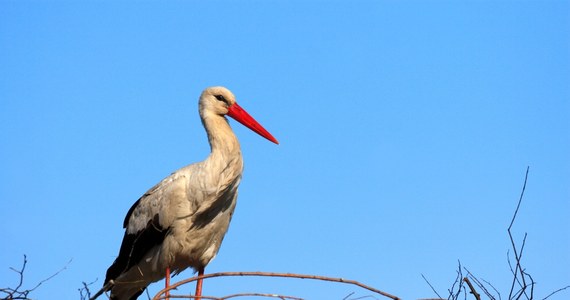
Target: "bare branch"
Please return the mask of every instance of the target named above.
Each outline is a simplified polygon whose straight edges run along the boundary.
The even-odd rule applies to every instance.
[[[523,292],[525,294],[526,285],[524,282],[524,274],[520,263],[521,261],[522,251],[524,247],[524,243],[526,239],[526,232],[524,237],[520,255],[517,251],[517,249],[511,230],[514,223],[524,196],[525,191],[528,178],[529,168],[528,166],[525,175],[524,183],[522,188],[518,203],[510,223],[507,230],[511,243],[512,248],[514,252],[516,264],[514,271],[511,266],[511,270],[514,274],[509,295],[509,300],[513,300],[513,293],[515,288],[515,284],[519,283],[518,284],[521,289],[522,293],[519,294],[515,299],[519,299]],[[521,283],[518,277],[519,272],[522,278],[523,282]]]
[[[534,291],[535,284],[536,284],[534,280],[531,275],[525,272],[525,275],[528,276],[531,281],[530,288],[531,286],[530,294],[530,298],[528,299],[533,299]]]
[[[510,224],[508,228],[508,232],[510,232],[511,229],[518,213],[524,194],[526,187],[528,176],[529,171],[529,167],[527,165],[524,182],[519,199],[516,209],[511,220]]]
[[[377,298],[371,295],[362,296],[355,298],[348,298],[351,296],[355,294],[355,292],[352,292],[344,298],[342,299],[345,300],[357,300],[370,298],[377,299]]]
[[[475,288],[474,287],[468,277],[464,277],[463,280],[463,281],[467,283],[467,284],[470,289],[470,293],[473,294],[476,299],[477,300],[481,300],[480,294],[476,292]]]
[[[499,291],[488,281],[484,279],[480,279],[483,281],[489,286],[493,289],[498,296],[499,300],[501,300],[501,295]],[[485,289],[483,289],[487,292],[485,292],[489,298],[493,300],[496,299]]]
[[[534,299],[534,290],[536,283],[533,278],[522,265],[522,260],[528,234],[525,233],[520,246],[518,248],[513,235],[512,230],[519,212],[527,185],[529,172],[529,167],[527,167],[525,174],[524,182],[521,191],[516,207],[507,230],[511,244],[511,247],[514,254],[514,264],[511,259],[510,248],[507,252],[507,260],[512,276],[512,280],[508,300],[519,300],[523,298],[530,300]],[[497,289],[489,282],[483,279],[478,279],[465,268],[464,268],[468,275],[463,280],[469,287],[472,294],[474,294],[476,299],[480,299],[481,295],[476,294],[475,287],[476,287],[492,300],[495,300],[495,296],[489,291],[488,287],[491,287],[494,292],[498,295],[499,300],[502,300],[501,295]],[[459,284],[459,290],[455,292],[456,285],[458,282],[457,277],[449,292],[449,300],[458,300],[462,286]],[[544,300],[556,293],[570,288],[570,285],[553,292],[543,299]],[[459,270],[458,276],[461,274]],[[466,294],[466,287],[464,291]]]
[[[456,278],[450,290],[448,290],[449,294],[448,300],[449,299],[459,299],[459,296],[462,290],[463,286],[461,279],[463,278],[462,271],[461,263],[458,259],[458,268],[456,272],[457,273]],[[459,284],[457,292],[456,291],[454,295],[455,284]]]
[[[484,284],[481,283],[468,269],[464,267],[464,268],[467,273],[469,278],[474,281],[477,286],[482,290],[489,299],[494,300],[495,300],[495,298],[487,289]],[[482,279],[486,283],[494,289],[497,294],[499,294],[499,298],[500,298],[500,294],[491,284],[486,281]]]
[[[12,267],[9,267],[9,269],[19,274],[19,281],[16,287],[14,288],[8,288],[10,287],[0,289],[0,292],[4,293],[8,296],[2,299],[27,299],[27,295],[30,291],[19,291],[19,290],[23,284],[23,281],[25,268],[27,264],[27,257],[24,253],[23,257],[24,257],[22,266],[20,270],[18,270]]]
[[[22,288],[24,280],[24,273],[27,263],[27,257],[24,253],[23,257],[24,257],[22,266],[20,270],[18,270],[10,266],[9,269],[19,274],[19,282],[15,288],[0,288],[0,293],[4,293],[6,295],[3,299],[15,300],[18,299],[29,299],[28,295],[44,283],[50,280],[61,273],[62,271],[66,270],[68,265],[73,261],[71,260],[61,269],[52,275],[42,280],[36,284],[33,288],[24,290],[19,290]]]
[[[343,283],[354,285],[381,295],[394,300],[401,300],[398,297],[361,283],[357,281],[340,278],[336,278],[323,276],[313,275],[286,273],[262,272],[221,272],[217,273],[208,274],[201,276],[197,276],[184,280],[178,282],[172,285],[167,290],[166,288],[158,292],[153,299],[163,299],[161,296],[168,290],[173,290],[180,286],[197,280],[200,278],[204,279],[216,277],[229,276],[251,276],[274,277],[306,279]],[[206,298],[203,295],[202,298]]]
[[[303,300],[303,298],[299,298],[290,296],[271,294],[255,293],[242,293],[240,294],[235,294],[226,296],[222,298],[219,298],[222,300],[239,297],[247,297],[251,296],[266,297],[270,297],[277,298],[285,300],[285,299],[298,300]]]
[[[58,275],[65,270],[66,270],[73,260],[74,259],[70,259],[66,264],[66,265],[59,270],[57,272],[45,279],[40,281],[36,286],[29,290],[30,292],[35,290],[36,289],[41,285],[46,282]]]
[[[95,280],[89,283],[86,283],[84,280],[82,283],[83,287],[79,288],[78,290],[80,294],[80,298],[81,300],[85,300],[90,299],[91,295],[91,293],[89,287],[90,286],[94,284],[99,279],[95,279]]]
[[[284,300],[304,300],[303,298],[299,298],[290,296],[273,294],[259,293],[237,293],[239,294],[234,294],[223,297],[219,297],[205,296],[203,295],[199,297],[200,299],[217,300],[224,300],[232,298],[245,297],[259,297],[274,298],[278,298]],[[198,298],[197,296],[187,295],[171,295],[167,297],[169,298],[163,297],[159,299],[167,299],[171,298],[180,299],[194,299]]]

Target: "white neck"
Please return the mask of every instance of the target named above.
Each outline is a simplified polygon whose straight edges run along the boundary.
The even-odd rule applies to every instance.
[[[221,172],[229,172],[238,177],[241,173],[243,168],[243,164],[239,141],[230,127],[227,119],[223,116],[215,114],[209,114],[202,117],[202,121],[206,130],[211,150],[210,154],[206,161],[212,168],[217,169]]]

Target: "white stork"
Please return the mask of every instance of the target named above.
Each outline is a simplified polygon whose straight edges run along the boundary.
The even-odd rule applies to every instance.
[[[202,92],[199,101],[199,111],[202,122],[206,130],[211,149],[211,153],[204,161],[189,165],[176,171],[153,187],[137,200],[127,213],[124,222],[125,233],[118,256],[112,265],[108,268],[104,285],[111,293],[111,299],[116,300],[136,299],[150,283],[166,278],[168,283],[171,271],[176,275],[190,266],[202,276],[205,267],[217,254],[232,217],[236,204],[238,186],[242,175],[243,163],[239,142],[229,125],[225,115],[231,117],[272,142],[278,144],[277,140],[236,103],[235,96],[225,87],[209,87]],[[196,288],[196,296],[200,296],[202,281],[198,280]]]

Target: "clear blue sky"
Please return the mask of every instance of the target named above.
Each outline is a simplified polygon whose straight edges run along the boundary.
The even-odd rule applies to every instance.
[[[38,299],[79,299],[80,282],[98,280],[91,290],[97,289],[118,252],[123,233],[122,220],[129,207],[145,191],[175,169],[206,158],[209,148],[197,112],[197,97],[206,86],[225,85],[236,94],[239,102],[282,143],[277,147],[237,123],[231,122],[241,142],[246,164],[236,213],[218,256],[205,271],[265,271],[306,273],[354,279],[407,299],[435,297],[420,275],[424,274],[443,297],[455,278],[458,260],[478,276],[493,283],[507,298],[511,278],[506,256],[511,244],[506,231],[521,189],[526,167],[531,166],[527,192],[513,231],[518,242],[528,232],[523,264],[536,281],[535,296],[540,298],[570,282],[570,1],[449,2],[445,1],[246,1],[142,1],[117,3],[109,1],[0,1],[0,209],[1,213],[0,286],[14,286],[18,278],[8,267],[20,267],[23,253],[28,255],[25,287],[29,287],[60,269],[73,259],[67,269],[31,294]],[[371,294],[353,287],[294,280],[258,280],[234,278],[206,281],[204,294],[218,296],[249,291],[286,294],[313,299],[341,299],[353,291],[357,297]],[[550,299],[569,299],[567,292]],[[187,271],[173,280],[190,277]]]

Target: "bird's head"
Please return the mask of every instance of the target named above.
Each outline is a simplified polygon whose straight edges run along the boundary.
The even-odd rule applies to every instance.
[[[229,111],[229,107],[236,103],[235,97],[231,91],[224,87],[218,86],[206,88],[201,95],[199,104],[201,113],[213,113],[219,115],[226,115]]]
[[[224,87],[218,86],[206,88],[201,94],[199,104],[199,110],[202,118],[207,118],[209,114],[213,114],[221,116],[225,116],[226,115],[234,119],[263,137],[276,144],[280,143],[239,105],[237,103],[234,95],[231,91]]]

